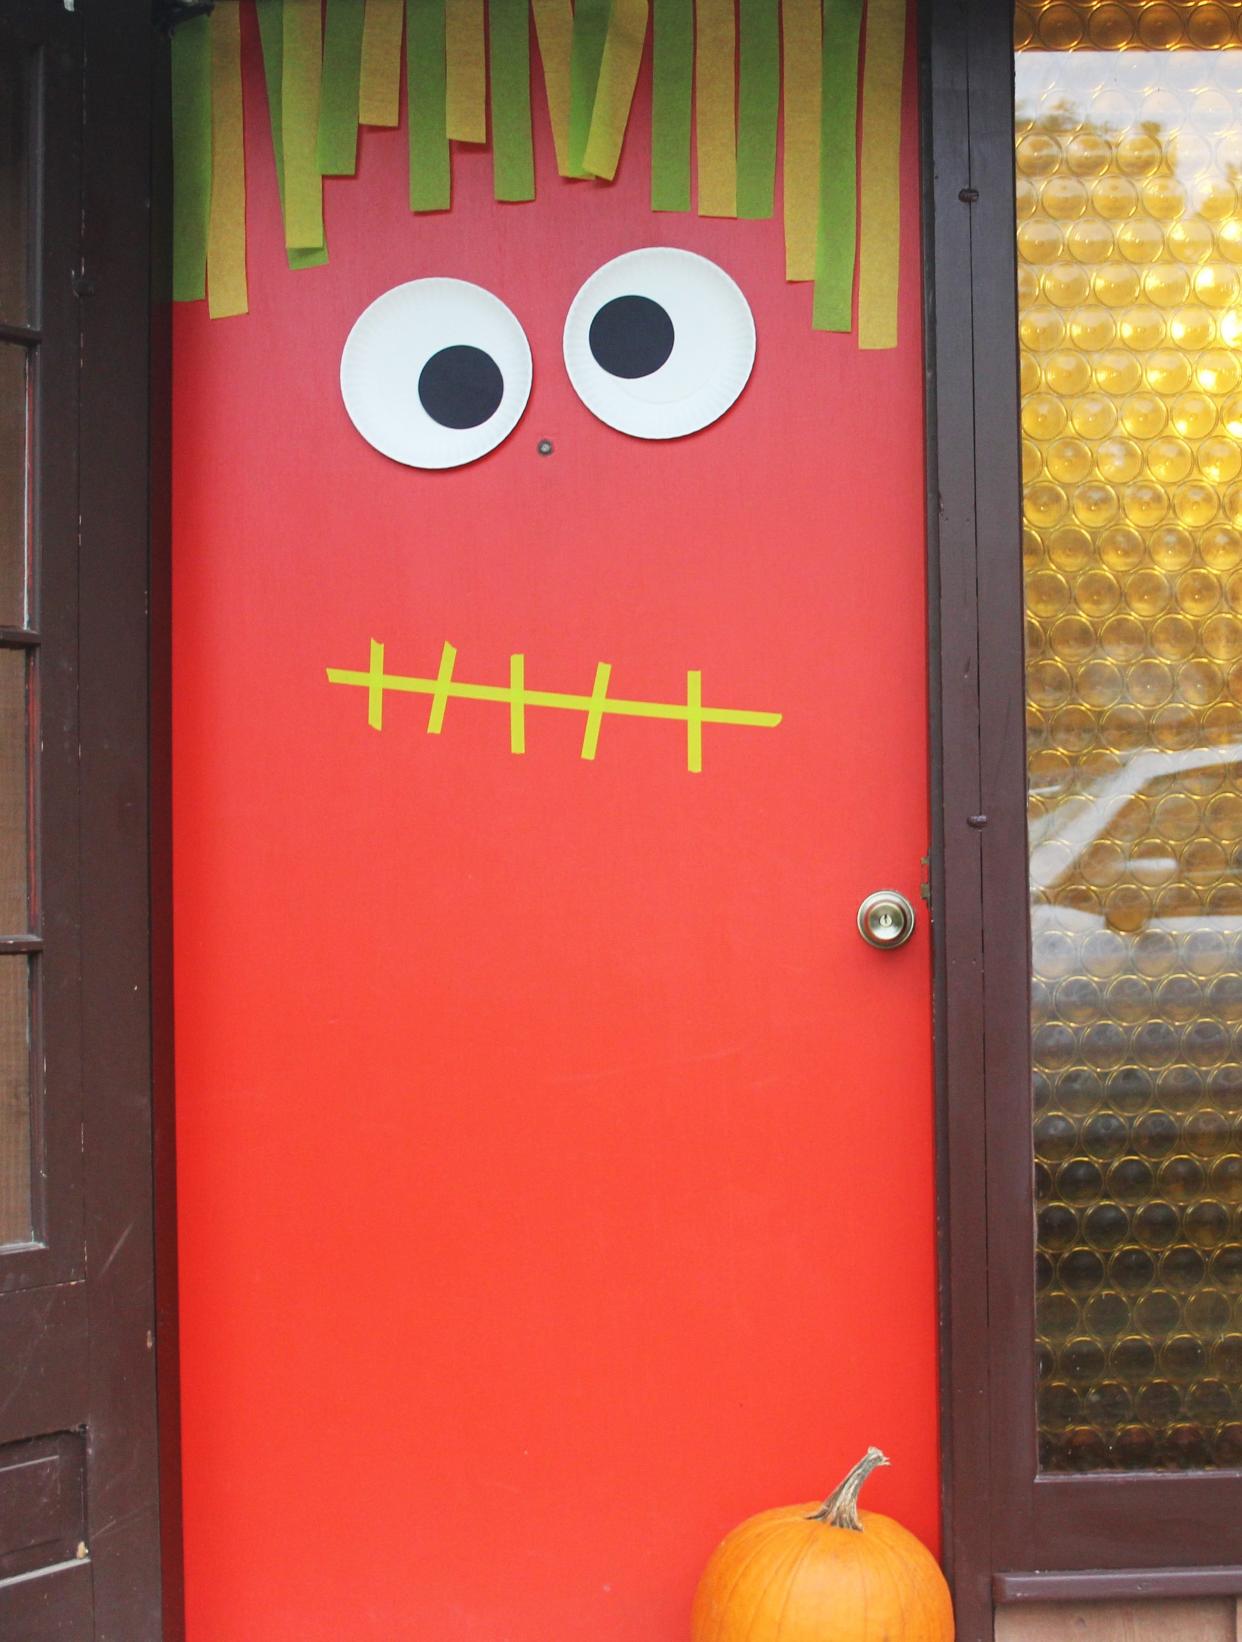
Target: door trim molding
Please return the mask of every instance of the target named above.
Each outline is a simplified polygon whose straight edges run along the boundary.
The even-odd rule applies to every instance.
[[[932,874],[939,1159],[945,1556],[958,1608],[959,1642],[991,1642],[993,1600],[1019,1601],[1018,1590],[1048,1601],[1108,1582],[1101,1595],[1169,1595],[1151,1582],[1176,1575],[1176,1591],[1239,1590],[1234,1564],[1242,1564],[1242,1471],[1038,1474],[1035,1415],[1033,1128],[1030,1098],[1029,955],[1014,159],[1014,75],[1011,10],[990,0],[928,0],[923,15],[924,221],[928,390],[928,480],[933,846]]]
[[[972,181],[969,88],[970,0],[928,0],[921,13],[922,132],[925,306],[931,807],[931,864],[940,1257],[943,1558],[954,1590],[959,1642],[991,1642],[990,1366],[988,1360],[986,1144],[982,838],[985,809],[980,740],[978,553],[974,393],[976,328],[972,299]]]
[[[1089,1601],[1213,1597],[1242,1595],[1242,1566],[1081,1571],[1065,1573],[1043,1572],[1006,1572],[993,1575],[992,1592],[997,1605],[1060,1601],[1085,1602]]]

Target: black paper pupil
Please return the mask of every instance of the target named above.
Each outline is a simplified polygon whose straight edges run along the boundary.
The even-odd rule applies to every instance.
[[[468,345],[453,345],[440,350],[428,359],[419,376],[418,395],[424,410],[438,425],[459,430],[477,427],[488,421],[500,406],[504,392],[503,376],[495,361],[484,350]]]
[[[666,310],[652,299],[638,295],[626,295],[611,300],[599,309],[590,325],[589,344],[592,355],[603,370],[618,378],[635,379],[651,375],[665,363],[673,350],[675,335],[673,324]]]

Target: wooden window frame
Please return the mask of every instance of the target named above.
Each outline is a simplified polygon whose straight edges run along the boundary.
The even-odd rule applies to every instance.
[[[922,34],[933,839],[932,864],[940,1166],[945,1549],[959,1613],[959,1642],[991,1642],[993,1603],[1117,1597],[1242,1594],[1242,1471],[1038,1475],[1035,1410],[1033,1123],[1030,1104],[1029,933],[1021,557],[1012,7],[997,0],[924,0]]]
[[[31,1240],[0,1252],[0,1294],[78,1282],[82,1276],[81,1022],[77,984],[80,907],[77,656],[78,601],[77,564],[65,545],[76,540],[79,470],[80,371],[77,353],[78,299],[57,265],[57,253],[80,235],[83,109],[75,55],[38,8],[22,4],[5,18],[4,44],[28,53],[38,69],[28,77],[33,94],[28,178],[44,254],[29,259],[28,323],[0,327],[6,346],[25,348],[34,389],[29,435],[32,484],[28,515],[32,549],[31,607],[22,626],[5,630],[5,648],[22,649],[29,657],[34,734],[29,744],[31,917],[24,932],[0,930],[0,950],[36,959],[30,995],[31,1051],[30,1060]],[[57,543],[55,552],[40,552],[41,542]]]

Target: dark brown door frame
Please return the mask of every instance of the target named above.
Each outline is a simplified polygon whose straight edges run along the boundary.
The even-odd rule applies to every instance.
[[[86,1149],[86,1217],[96,1478],[88,1476],[87,1521],[94,1570],[96,1642],[175,1642],[182,1630],[177,1369],[175,1317],[175,1199],[171,1065],[171,855],[166,823],[169,788],[167,617],[168,535],[161,505],[166,492],[167,408],[161,384],[169,363],[153,321],[154,185],[161,139],[152,117],[153,91],[168,54],[148,0],[75,0],[84,15],[83,334],[80,457],[80,665],[84,688],[81,709],[83,1038],[87,1079],[85,1109],[96,1135]]]
[[[991,1642],[993,1603],[1040,1599],[1242,1593],[1242,1472],[1036,1476],[1032,1114],[1030,1102],[1027,871],[1013,119],[1012,7],[1003,0],[925,0],[922,23],[933,796],[932,873],[936,963],[935,1012],[939,1087],[945,1548],[958,1606],[960,1642]]]
[[[36,505],[59,545],[44,558],[45,766],[56,787],[46,794],[43,875],[51,885],[45,946],[68,1033],[48,1042],[52,1126],[69,1123],[68,1167],[50,1153],[46,1223],[55,1233],[48,1246],[5,1257],[12,1287],[0,1320],[0,1443],[32,1439],[52,1456],[67,1444],[85,1457],[81,1548],[56,1566],[35,1568],[0,1588],[0,1634],[29,1642],[171,1642],[179,1631],[176,1512],[161,1521],[160,1471],[169,1503],[175,1503],[175,1427],[169,1417],[171,1378],[157,1384],[155,1169],[170,1186],[169,1153],[153,1156],[155,1125],[171,1134],[167,1060],[167,973],[153,971],[167,947],[167,750],[163,539],[152,530],[153,443],[164,444],[151,413],[152,88],[161,49],[147,0],[4,0],[0,49],[30,47],[43,54],[47,95],[39,169],[46,179],[41,325],[49,348],[51,395],[41,401],[36,440],[58,456]]]

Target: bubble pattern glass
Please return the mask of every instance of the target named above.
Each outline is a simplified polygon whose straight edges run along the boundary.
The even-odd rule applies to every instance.
[[[1242,1467],[1242,49],[1242,3],[1050,3],[1016,7],[1016,161],[1028,735],[1040,1465],[1049,1472]]]

